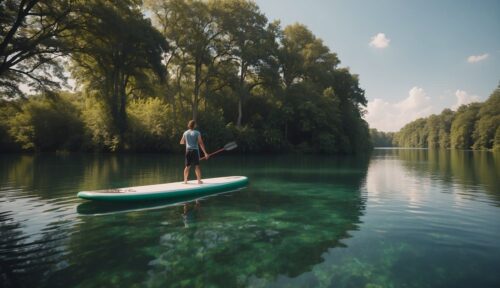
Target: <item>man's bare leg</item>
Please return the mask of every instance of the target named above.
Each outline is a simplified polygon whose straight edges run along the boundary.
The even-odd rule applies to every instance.
[[[201,179],[201,170],[199,165],[196,165],[195,167],[195,171],[198,182],[198,184],[202,184],[204,182]]]
[[[184,184],[187,184],[189,174],[190,170],[190,166],[186,166],[184,170]]]

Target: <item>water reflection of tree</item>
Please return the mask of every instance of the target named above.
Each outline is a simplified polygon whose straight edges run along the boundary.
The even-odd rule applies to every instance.
[[[224,201],[219,197],[209,205],[203,205],[208,221],[190,226],[191,231],[179,230],[172,230],[162,236],[160,241],[161,249],[152,262],[150,274],[147,284],[154,287],[167,283],[173,286],[190,285],[211,285],[229,287],[245,286],[253,279],[258,278],[272,280],[281,275],[294,277],[311,270],[313,266],[323,261],[322,255],[329,249],[335,247],[342,247],[342,239],[350,237],[348,232],[357,229],[364,207],[364,197],[359,192],[366,176],[368,163],[366,159],[360,162],[339,158],[330,161],[317,158],[311,163],[296,163],[293,167],[288,160],[280,165],[261,166],[247,163],[247,167],[262,167],[250,175],[250,179],[265,179],[261,182],[253,181],[251,192],[243,191]],[[229,207],[238,205],[237,212]]]
[[[23,193],[32,196],[40,197],[42,199],[52,199],[58,196],[68,196],[68,193],[75,193],[81,190],[105,189],[111,187],[121,187],[161,183],[181,179],[181,170],[182,164],[172,165],[182,160],[182,157],[150,155],[128,155],[124,156],[114,155],[62,154],[14,154],[10,155],[1,155],[0,168],[0,183],[8,183],[12,187],[22,187]]]
[[[47,275],[54,271],[63,267],[65,262],[62,259],[64,252],[61,247],[64,247],[64,243],[66,236],[61,230],[53,229],[45,231],[38,240],[32,240],[29,235],[25,234],[22,230],[21,223],[15,221],[12,217],[12,211],[0,212],[0,281],[5,288],[12,287],[40,287]]]
[[[203,201],[203,218],[198,218],[185,227],[182,207],[172,207],[150,211],[82,218],[74,225],[68,244],[56,239],[57,231],[43,235],[46,249],[31,243],[30,253],[46,253],[39,257],[41,262],[33,261],[34,266],[26,270],[34,273],[22,280],[33,284],[37,278],[47,287],[96,286],[124,286],[147,284],[158,286],[168,283],[172,286],[188,281],[188,285],[201,285],[205,283],[221,286],[245,286],[252,278],[273,279],[280,275],[297,276],[323,260],[321,255],[333,247],[342,247],[342,239],[349,237],[349,231],[356,230],[364,209],[364,196],[359,192],[366,176],[368,160],[351,162],[352,159],[311,157],[283,157],[278,159],[267,157],[220,157],[217,161],[204,163],[205,177],[225,175],[249,175],[253,188],[231,194],[230,197],[218,196]],[[65,156],[45,155],[46,159],[35,156],[20,156],[1,168],[10,173],[4,181],[23,188],[23,192],[36,197],[53,199],[75,193],[78,189],[95,189],[110,185],[121,186],[148,184],[172,181],[182,172],[174,157],[142,156]],[[67,248],[62,260],[62,255],[57,245]],[[54,252],[53,258],[56,263],[50,264],[50,251]],[[22,263],[22,255],[14,255],[12,259],[19,257],[18,263]],[[321,185],[327,189],[315,189]],[[31,236],[24,235],[28,241]]]
[[[500,162],[500,153],[496,153],[484,151],[441,150],[413,149],[396,149],[385,151],[386,155],[389,153],[403,160],[402,164],[406,167],[422,175],[428,173],[432,175],[438,174],[440,179],[449,182],[457,183],[463,187],[473,187],[479,185],[492,197],[496,200],[496,202],[500,201],[500,184],[499,180]],[[468,189],[468,191],[475,191],[475,189]]]
[[[35,196],[44,199],[53,199],[60,190],[66,188],[65,192],[75,187],[75,182],[80,181],[82,175],[83,169],[80,164],[81,157],[77,156],[73,158],[64,155],[44,154],[14,154],[10,155],[1,155],[3,164],[0,168],[1,183],[7,183],[14,188],[22,188],[22,193],[26,196]]]

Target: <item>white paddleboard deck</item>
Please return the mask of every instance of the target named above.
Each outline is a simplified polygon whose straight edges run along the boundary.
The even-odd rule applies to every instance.
[[[91,191],[80,191],[77,196],[81,198],[90,200],[113,201],[137,201],[144,200],[167,199],[176,197],[191,196],[198,194],[203,195],[209,193],[213,193],[241,188],[248,184],[248,178],[244,176],[229,176],[225,177],[209,178],[202,180],[203,184],[198,184],[196,179],[189,181],[185,184],[184,182],[178,182],[150,185]]]

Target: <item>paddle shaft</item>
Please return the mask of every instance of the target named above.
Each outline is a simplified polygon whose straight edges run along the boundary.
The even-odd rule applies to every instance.
[[[212,153],[208,154],[208,156],[210,156],[214,155],[221,152],[225,150],[225,148],[222,148]],[[205,157],[200,158],[200,160],[206,160],[206,158],[207,156],[203,156]]]

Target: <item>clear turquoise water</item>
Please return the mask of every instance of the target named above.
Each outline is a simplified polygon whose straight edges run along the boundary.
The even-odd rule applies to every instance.
[[[500,155],[486,152],[407,150],[376,150],[368,157],[270,156],[221,156],[204,163],[204,176],[247,175],[251,184],[245,189],[197,200],[187,199],[180,203],[163,202],[138,205],[99,205],[76,198],[77,191],[180,181],[182,175],[183,155],[0,155],[0,282],[5,287],[500,287]]]

